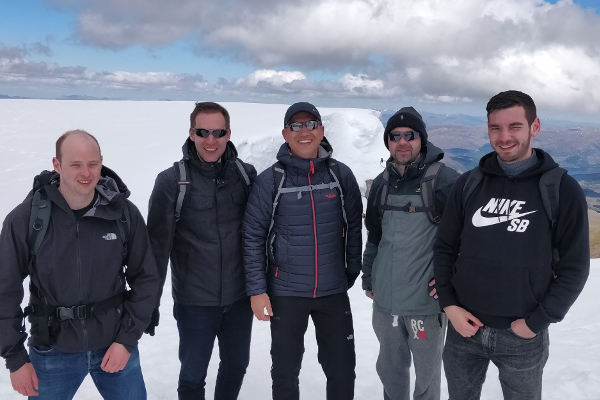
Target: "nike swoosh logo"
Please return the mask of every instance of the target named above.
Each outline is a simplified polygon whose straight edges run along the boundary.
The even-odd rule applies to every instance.
[[[529,212],[518,214],[513,214],[505,215],[494,217],[485,217],[481,215],[481,211],[483,207],[480,207],[474,214],[472,218],[472,224],[476,227],[484,227],[494,225],[500,223],[506,222],[510,220],[520,218],[523,216],[536,212],[536,210]]]

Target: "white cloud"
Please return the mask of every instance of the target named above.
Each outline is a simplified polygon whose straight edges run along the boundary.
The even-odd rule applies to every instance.
[[[291,83],[295,81],[305,81],[306,77],[301,71],[279,71],[262,69],[253,72],[245,78],[241,78],[237,80],[236,84],[242,86],[256,86],[261,83],[266,83],[275,86],[280,86]]]

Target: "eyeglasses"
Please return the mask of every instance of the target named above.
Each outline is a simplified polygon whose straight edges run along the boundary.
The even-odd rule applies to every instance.
[[[410,131],[406,132],[390,132],[389,137],[390,140],[395,142],[399,142],[403,136],[406,141],[411,141],[420,137],[420,136],[419,132],[413,131]]]
[[[290,123],[285,126],[286,128],[290,127],[292,131],[297,132],[301,131],[302,127],[302,126],[306,126],[307,130],[311,131],[315,129],[320,123],[321,122],[313,120],[311,121]]]
[[[211,130],[205,129],[194,129],[195,134],[203,138],[208,138],[210,134],[212,134],[214,138],[221,138],[225,136],[228,132],[228,130],[226,129],[215,129]]]

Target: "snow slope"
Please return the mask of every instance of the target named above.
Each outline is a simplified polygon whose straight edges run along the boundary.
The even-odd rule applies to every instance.
[[[67,130],[79,128],[87,130],[99,139],[106,165],[114,169],[128,185],[132,193],[131,199],[145,216],[147,209],[147,202],[157,174],[181,158],[181,147],[187,135],[193,102],[168,102],[0,100],[0,215],[1,219],[23,199],[30,189],[33,176],[44,169],[50,169],[56,138]],[[600,328],[600,305],[593,290],[600,285],[600,260],[593,260],[590,278],[584,291],[563,322],[551,326],[551,355],[544,374],[544,399],[600,399]],[[352,168],[364,192],[366,179],[373,178],[382,170],[380,159],[389,155],[382,142],[383,128],[375,111],[356,109],[321,109],[326,134],[334,149],[334,156]],[[259,172],[273,164],[277,150],[282,142],[281,131],[286,105],[275,105],[240,103],[222,103],[230,112],[232,120],[232,141],[236,144],[241,158],[254,164]],[[177,356],[177,330],[172,314],[171,286],[167,283],[161,307],[161,322],[155,337],[144,336],[139,345],[149,400],[175,399],[179,364]],[[350,292],[354,316],[357,359],[356,399],[382,398],[382,389],[375,370],[378,344],[371,327],[371,301],[362,293],[359,282]],[[270,335],[268,323],[254,320],[251,361],[240,397],[245,400],[261,400],[270,398]],[[317,360],[314,330],[310,324],[306,339],[306,353],[300,378],[302,399],[324,399],[325,379]],[[490,400],[503,399],[495,370],[491,365],[481,399]],[[0,372],[0,399],[9,400],[23,398],[11,390],[8,371]],[[75,397],[84,400],[101,399],[88,377]],[[219,353],[214,352],[207,380],[207,398],[212,398]],[[442,383],[444,396],[447,385],[443,379]]]

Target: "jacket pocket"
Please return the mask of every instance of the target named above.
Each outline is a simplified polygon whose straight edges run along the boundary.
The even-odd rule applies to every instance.
[[[466,258],[458,261],[456,273],[451,282],[455,289],[460,303],[470,309],[491,315],[511,317],[521,317],[534,309],[538,303],[532,293],[528,268],[499,263],[493,261],[473,258]]]
[[[192,209],[200,211],[210,209],[214,207],[214,196],[210,195],[191,195],[188,206]]]

